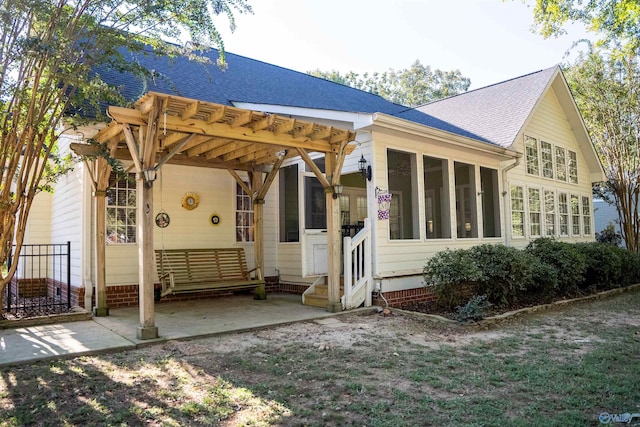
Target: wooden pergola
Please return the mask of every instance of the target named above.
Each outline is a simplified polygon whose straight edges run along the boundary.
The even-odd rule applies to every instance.
[[[263,208],[265,197],[285,158],[300,156],[325,188],[327,213],[328,255],[328,310],[334,312],[342,309],[339,290],[340,270],[340,229],[338,200],[333,197],[334,186],[339,185],[341,171],[345,156],[353,151],[354,146],[348,144],[355,140],[355,132],[292,118],[159,93],[149,92],[140,98],[132,108],[109,107],[107,112],[112,121],[95,136],[94,140],[107,147],[111,158],[131,161],[136,174],[137,204],[137,236],[139,267],[139,302],[140,324],[137,331],[138,339],[151,339],[159,336],[154,317],[154,293],[153,272],[155,267],[153,237],[153,185],[158,171],[166,164],[171,164],[226,169],[252,199],[254,211],[254,241],[256,274],[258,279],[264,279]],[[111,167],[104,156],[96,156],[97,146],[88,144],[72,144],[72,150],[81,155],[95,156],[95,160],[86,162],[92,180],[96,221],[95,263],[96,267],[96,292],[95,315],[107,315],[106,295],[105,236],[106,195]],[[322,173],[309,156],[312,152],[324,153],[326,174]],[[238,176],[238,171],[245,171],[249,177],[249,186]],[[258,297],[265,298],[263,287],[258,293]]]

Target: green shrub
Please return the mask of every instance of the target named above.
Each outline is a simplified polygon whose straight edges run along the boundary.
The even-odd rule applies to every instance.
[[[478,293],[486,296],[488,301],[497,306],[507,306],[518,302],[520,296],[533,286],[533,263],[537,261],[530,255],[518,249],[501,245],[482,244],[469,249],[470,255],[481,268],[483,275],[478,281]]]
[[[621,286],[627,286],[633,284],[640,283],[640,255],[626,249],[621,249],[619,254],[621,262]]]
[[[557,278],[556,294],[560,296],[570,296],[579,294],[581,289],[584,285],[587,263],[585,255],[576,248],[576,245],[558,241],[548,238],[539,238],[529,243],[526,248],[525,251],[551,266],[556,270]]]
[[[451,250],[447,249],[436,254],[428,260],[423,270],[424,284],[427,287],[431,287],[438,298],[438,304],[443,307],[450,310],[463,303],[465,295],[473,291],[476,282],[482,279],[483,274],[479,266],[467,250]]]
[[[486,316],[487,312],[492,305],[487,299],[486,295],[475,295],[469,299],[469,301],[463,306],[457,306],[457,312],[456,319],[458,322],[465,323],[477,321],[484,319]]]
[[[623,260],[622,255],[623,249],[607,244],[593,242],[589,243],[576,244],[576,247],[585,257],[587,264],[582,289],[592,292],[611,289],[622,286],[623,282],[624,271],[622,267]]]

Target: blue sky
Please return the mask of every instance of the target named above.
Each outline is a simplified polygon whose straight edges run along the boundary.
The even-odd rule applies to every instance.
[[[318,69],[345,72],[352,70],[360,73],[408,68],[417,58],[422,64],[445,70],[459,69],[463,75],[471,79],[473,89],[543,69],[562,62],[564,54],[574,41],[584,36],[584,31],[576,27],[570,28],[567,36],[546,40],[530,31],[533,20],[532,8],[517,0],[347,0],[249,0],[254,10],[254,15],[237,15],[237,29],[233,34],[226,30],[228,26],[223,20],[219,24],[227,51],[303,72]]]

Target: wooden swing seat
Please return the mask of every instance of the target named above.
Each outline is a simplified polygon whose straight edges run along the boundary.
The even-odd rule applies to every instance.
[[[249,288],[255,288],[265,284],[264,280],[255,279],[251,278],[251,273],[257,269],[248,270],[244,248],[211,248],[209,249],[168,249],[156,250],[156,261],[161,288],[161,297],[172,294],[198,292],[208,290],[225,290]]]

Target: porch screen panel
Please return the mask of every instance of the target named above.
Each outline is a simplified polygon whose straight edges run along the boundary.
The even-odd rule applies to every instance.
[[[280,169],[279,174],[279,228],[280,242],[299,242],[299,208],[298,185],[298,166],[294,164]]]
[[[476,197],[475,166],[459,162],[454,162],[455,170],[455,183],[457,230],[457,238],[478,238]]]
[[[315,176],[306,176],[304,180],[305,190],[305,229],[326,229],[326,202],[324,188]]]
[[[480,167],[481,187],[481,195],[483,219],[483,237],[501,237],[500,208],[498,176],[498,171],[494,169]]]
[[[389,192],[393,194],[401,204],[390,211],[390,238],[393,239],[419,239],[418,205],[417,182],[417,173],[416,156],[414,154],[388,149],[387,153]],[[394,223],[398,227],[391,227]]]
[[[427,156],[424,156],[423,161],[425,197],[425,207],[426,235],[427,239],[451,238],[450,214],[449,193],[448,161],[445,159],[439,159]]]

